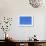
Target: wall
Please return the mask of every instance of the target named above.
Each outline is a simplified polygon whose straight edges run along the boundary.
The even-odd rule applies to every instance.
[[[0,16],[4,17],[3,16],[6,16],[6,17],[13,17],[13,22],[12,22],[12,25],[10,31],[7,32],[10,34],[10,37],[12,37],[13,36],[14,40],[16,38],[16,40],[26,40],[29,39],[29,37],[31,37],[35,34],[37,35],[37,37],[39,40],[45,40],[45,35],[46,33],[45,33],[45,28],[44,28],[45,27],[45,15],[46,15],[46,9],[45,8],[33,8],[29,4],[28,0],[0,0]],[[33,22],[33,26],[32,27],[21,27],[18,25],[18,17],[22,15],[27,15],[27,16],[29,15],[29,16],[33,16],[34,17],[34,20],[33,20],[34,22]],[[0,37],[0,39],[2,39],[2,36]],[[13,35],[11,36],[11,35]],[[2,31],[1,31],[2,32]],[[45,33],[45,34],[44,33]]]
[[[44,30],[44,39],[46,39],[46,17],[45,15],[45,19]]]

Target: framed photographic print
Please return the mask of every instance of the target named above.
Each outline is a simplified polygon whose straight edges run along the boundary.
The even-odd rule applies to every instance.
[[[33,26],[33,16],[19,16],[19,25],[22,26]]]

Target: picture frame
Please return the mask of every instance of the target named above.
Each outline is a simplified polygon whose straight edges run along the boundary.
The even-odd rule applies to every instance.
[[[26,27],[24,26],[28,27],[32,27],[33,26],[34,16],[19,16],[18,23],[19,26],[24,27],[22,26]]]

